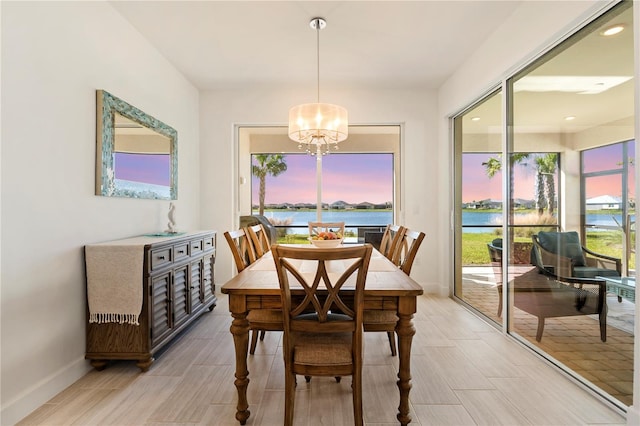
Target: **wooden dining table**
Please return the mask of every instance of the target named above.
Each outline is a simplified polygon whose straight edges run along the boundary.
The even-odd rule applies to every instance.
[[[409,393],[411,388],[410,357],[412,341],[416,331],[413,324],[413,316],[417,309],[417,297],[423,293],[423,288],[374,248],[367,275],[364,293],[364,310],[386,310],[395,312],[399,319],[396,328],[398,339],[399,370],[397,383],[400,399],[397,418],[402,425],[406,425],[412,421],[409,412]],[[274,262],[271,252],[267,252],[264,256],[238,274],[222,286],[221,291],[229,296],[229,307],[233,320],[230,328],[234,341],[236,361],[235,380],[238,396],[236,419],[244,426],[250,414],[247,396],[247,390],[249,382],[249,372],[247,366],[247,358],[249,342],[249,322],[246,317],[251,309],[281,309],[280,289]],[[340,269],[342,264],[336,263],[330,267]],[[349,291],[348,281],[343,287],[343,291]]]

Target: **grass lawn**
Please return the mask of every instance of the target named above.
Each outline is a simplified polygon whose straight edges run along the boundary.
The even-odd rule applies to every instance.
[[[462,265],[488,265],[490,261],[487,246],[487,244],[499,236],[494,233],[463,233],[462,240]],[[592,232],[587,235],[587,242],[586,247],[597,253],[617,257],[621,257],[622,253],[622,248],[619,232]],[[516,237],[515,241],[520,242],[530,242],[532,239],[525,237]],[[635,269],[635,255],[632,255],[630,261],[630,267]]]

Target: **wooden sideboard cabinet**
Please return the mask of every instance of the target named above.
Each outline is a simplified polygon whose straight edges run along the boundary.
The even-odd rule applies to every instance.
[[[141,298],[141,310],[137,325],[116,320],[100,322],[91,321],[90,301],[87,307],[86,355],[95,369],[101,370],[107,366],[110,360],[137,360],[136,366],[146,372],[154,360],[153,355],[203,313],[214,309],[217,301],[215,294],[214,269],[216,250],[216,233],[212,231],[200,231],[171,237],[161,236],[144,236],[92,245],[85,247],[85,264],[87,268],[87,294],[89,299],[89,285],[96,285],[89,272],[99,268],[107,271],[112,268],[119,249],[132,250],[144,258],[136,266],[142,265],[139,283]],[[116,254],[112,259],[111,252]],[[107,273],[107,280],[111,279]]]

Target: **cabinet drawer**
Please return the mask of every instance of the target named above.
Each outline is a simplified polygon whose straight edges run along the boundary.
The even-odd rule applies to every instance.
[[[172,262],[172,252],[171,247],[166,247],[168,248],[164,248],[152,250],[150,256],[151,270],[156,270]]]
[[[189,242],[190,246],[190,252],[191,256],[201,253],[203,250],[203,240],[193,240]]]
[[[208,237],[203,240],[204,248],[205,252],[214,248],[214,238],[212,237]]]
[[[187,243],[183,243],[185,244],[176,245],[174,248],[174,259],[177,261],[184,257],[188,257],[188,250],[189,244]]]

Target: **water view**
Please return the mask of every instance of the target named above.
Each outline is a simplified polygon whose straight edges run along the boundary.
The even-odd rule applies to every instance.
[[[464,228],[463,232],[470,233],[482,233],[491,232],[491,228],[486,228],[486,226],[492,226],[499,227],[502,223],[502,212],[480,212],[482,211],[470,212],[464,211],[462,214],[462,221]],[[621,213],[617,212],[609,214],[586,214],[586,224],[605,227],[615,227],[624,222]],[[528,212],[526,213],[516,213],[515,216],[526,216],[532,213]],[[632,221],[635,220],[635,216],[631,216]],[[479,226],[476,228],[472,227]]]
[[[363,210],[333,210],[322,212],[322,220],[326,222],[344,221],[349,227],[368,226],[385,226],[390,223],[394,223],[392,211],[382,210],[371,211]],[[492,226],[499,227],[502,222],[501,212],[462,212],[462,219],[465,233],[481,233],[492,232],[491,228],[487,229],[486,226]],[[264,215],[269,219],[273,218],[276,223],[287,223],[284,221],[290,221],[287,225],[294,227],[306,227],[308,222],[316,220],[316,211],[274,210],[265,211]],[[591,225],[602,226],[616,226],[623,221],[620,213],[614,214],[586,214],[586,222]],[[525,216],[531,213],[519,213],[515,216]],[[258,214],[258,210],[254,210],[253,214]]]
[[[393,212],[385,210],[382,211],[343,210],[338,211],[322,211],[322,221],[329,222],[344,221],[347,225],[352,227],[365,226],[384,226],[394,222],[393,217]],[[269,219],[273,218],[277,222],[292,220],[286,225],[293,226],[307,226],[308,222],[312,221],[316,221],[316,211],[273,210],[271,211],[265,211],[264,216]],[[258,210],[254,210],[252,214],[258,214]]]

